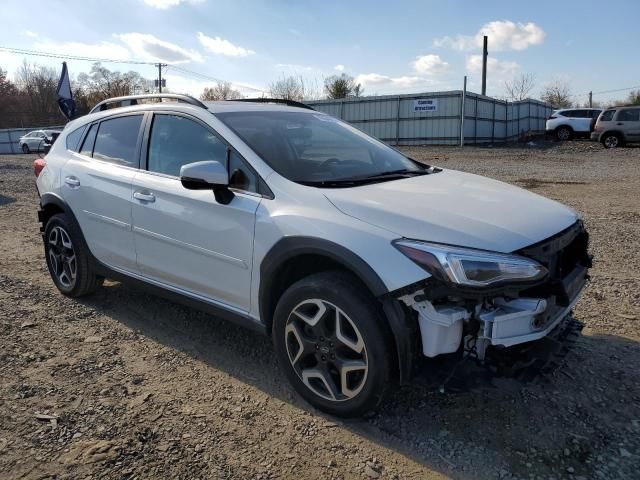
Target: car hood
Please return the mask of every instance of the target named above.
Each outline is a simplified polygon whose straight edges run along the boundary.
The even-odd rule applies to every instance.
[[[512,252],[550,237],[575,223],[579,217],[573,210],[559,203],[506,183],[480,176],[451,170],[444,170],[438,173],[351,188],[325,190],[326,197],[343,213],[392,232],[401,237],[501,252]]]

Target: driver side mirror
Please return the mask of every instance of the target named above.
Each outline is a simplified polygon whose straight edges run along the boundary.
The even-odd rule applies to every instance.
[[[218,161],[201,161],[183,165],[180,170],[180,179],[182,184],[186,189],[195,190],[205,190],[212,189],[217,201],[222,204],[228,204],[232,200],[234,195],[228,188],[229,180],[227,169]]]

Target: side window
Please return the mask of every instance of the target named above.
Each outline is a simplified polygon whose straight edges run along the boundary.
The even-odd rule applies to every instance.
[[[73,151],[78,151],[78,147],[86,126],[81,126],[66,136],[66,149]]]
[[[603,113],[601,119],[600,117],[600,121],[611,121],[616,111],[617,110],[608,110]]]
[[[181,116],[176,115],[156,114],[153,120],[149,142],[147,170],[154,172],[161,173],[178,177],[181,167],[186,164],[201,161],[219,161],[222,165],[226,165],[227,147],[214,133],[197,122]]]
[[[591,112],[591,116],[594,120],[598,118],[598,117],[602,111],[600,110],[592,110]]]
[[[136,148],[143,116],[141,115],[131,115],[104,120],[100,124],[96,138],[93,153],[93,157],[97,159],[121,165],[137,167]]]
[[[255,193],[258,191],[258,177],[246,164],[240,156],[236,152],[231,151],[229,159],[228,171],[229,173],[229,187]]]
[[[93,124],[90,128],[84,141],[81,149],[80,154],[91,157],[93,152],[93,148],[97,132],[98,124]]]
[[[573,111],[563,111],[559,112],[559,114],[564,117],[571,118],[575,117],[575,112]]]
[[[618,121],[640,121],[640,109],[626,109],[620,111],[617,118]]]

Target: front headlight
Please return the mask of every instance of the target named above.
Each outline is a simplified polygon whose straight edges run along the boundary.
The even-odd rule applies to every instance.
[[[496,253],[432,243],[407,240],[397,240],[392,243],[403,254],[437,278],[457,284],[472,287],[486,287],[505,282],[531,282],[544,278],[548,272],[546,268],[535,261],[525,257],[509,254]]]

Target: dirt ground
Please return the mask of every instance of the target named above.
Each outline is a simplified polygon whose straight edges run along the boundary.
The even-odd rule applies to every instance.
[[[0,478],[60,479],[223,478],[341,478],[576,479],[638,478],[640,455],[640,147],[608,151],[586,141],[496,148],[406,148],[414,158],[447,168],[459,169],[501,179],[569,204],[582,213],[591,235],[595,262],[591,282],[575,314],[587,327],[564,361],[564,367],[531,383],[508,379],[460,393],[443,393],[421,386],[402,387],[377,413],[364,419],[343,421],[318,413],[296,396],[279,371],[269,340],[209,316],[110,281],[93,296],[77,301],[60,296],[47,274],[36,218],[37,198],[31,166],[33,156],[0,156]]]

